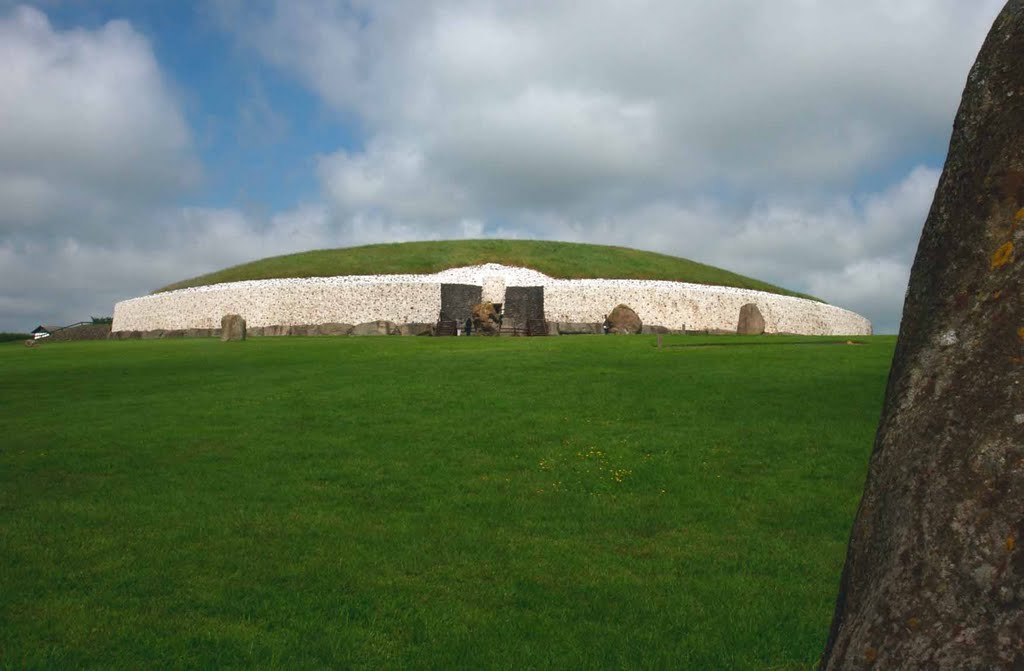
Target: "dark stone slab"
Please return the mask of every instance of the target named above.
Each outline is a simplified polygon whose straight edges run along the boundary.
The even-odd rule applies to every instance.
[[[461,324],[472,315],[473,307],[482,302],[482,286],[458,284],[441,284],[441,309],[440,320],[454,320]]]
[[[505,302],[503,306],[503,318],[502,325],[520,328],[525,328],[529,320],[544,320],[544,289],[541,285],[534,287],[506,287],[505,294]]]

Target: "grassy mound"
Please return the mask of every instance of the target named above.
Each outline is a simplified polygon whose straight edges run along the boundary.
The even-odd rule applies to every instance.
[[[862,488],[895,338],[868,337],[861,346],[845,346],[843,338],[668,336],[661,350],[649,336],[625,338],[265,338],[234,344],[212,339],[66,343],[35,348],[0,347],[0,430],[5,439],[0,454],[0,668],[135,668],[428,669],[551,668],[812,669],[825,644],[851,525]]]
[[[744,288],[807,298],[812,297],[719,268],[672,256],[621,247],[547,241],[486,239],[480,240],[437,241],[369,245],[358,247],[311,251],[262,259],[175,283],[159,289],[156,293],[191,287],[227,282],[261,279],[386,274],[432,274],[449,268],[492,263],[531,268],[556,278],[572,279],[597,278],[665,280]]]

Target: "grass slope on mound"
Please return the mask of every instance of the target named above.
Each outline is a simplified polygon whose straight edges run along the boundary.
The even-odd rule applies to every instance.
[[[621,247],[545,241],[483,239],[478,240],[438,241],[380,244],[357,247],[312,251],[262,259],[175,283],[159,289],[156,293],[189,287],[245,280],[298,277],[324,277],[348,275],[402,274],[431,274],[450,268],[492,263],[531,268],[556,278],[572,279],[591,278],[667,280],[753,289],[774,293],[816,299],[725,270],[682,258]]]
[[[823,648],[884,392],[894,337],[865,338],[862,347],[834,344],[844,339],[667,337],[660,351],[651,337],[581,338],[266,338],[226,344],[213,339],[41,344],[38,348],[0,346],[0,548],[0,668],[590,668],[811,669]],[[727,342],[736,346],[696,348],[679,345]]]

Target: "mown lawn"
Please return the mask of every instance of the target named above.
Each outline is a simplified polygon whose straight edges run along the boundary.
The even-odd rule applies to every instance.
[[[652,336],[552,338],[264,338],[229,344],[214,340],[136,341],[0,346],[0,668],[266,668],[299,669],[600,668],[811,669],[824,645],[849,531],[866,469],[895,339],[874,336],[853,347],[840,339],[668,337],[659,351]]]

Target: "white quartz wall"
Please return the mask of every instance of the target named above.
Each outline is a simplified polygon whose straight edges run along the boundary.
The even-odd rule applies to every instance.
[[[545,313],[549,321],[564,322],[600,322],[620,303],[630,306],[645,324],[663,326],[673,330],[736,329],[741,305],[755,303],[764,317],[767,333],[794,333],[810,335],[870,335],[871,322],[856,313],[815,301],[752,290],[657,281],[621,280],[577,280],[573,281],[554,281],[545,287]]]
[[[112,331],[144,331],[160,329],[219,328],[224,314],[241,314],[249,326],[298,325],[333,323],[357,324],[378,320],[387,320],[399,323],[431,323],[437,320],[440,309],[440,283],[395,282],[379,283],[327,283],[314,280],[273,280],[230,283],[150,295],[116,303]]]
[[[600,322],[620,302],[635,310],[644,324],[691,330],[736,329],[740,307],[747,302],[757,304],[766,322],[766,331],[819,335],[870,335],[871,323],[859,314],[814,301],[750,290],[663,281],[625,280],[556,280],[530,269],[489,265],[450,269],[434,275],[401,275],[244,281],[161,293],[119,302],[114,309],[113,331],[140,331],[219,327],[222,315],[233,313],[242,315],[250,326],[325,324],[333,322],[355,324],[384,319],[398,323],[433,323],[440,312],[440,285],[446,282],[482,285],[486,299],[503,303],[505,286],[545,286],[545,318],[555,322]]]
[[[504,300],[506,286],[504,277],[500,275],[491,275],[483,278],[482,285],[481,300],[488,302],[502,304]]]

